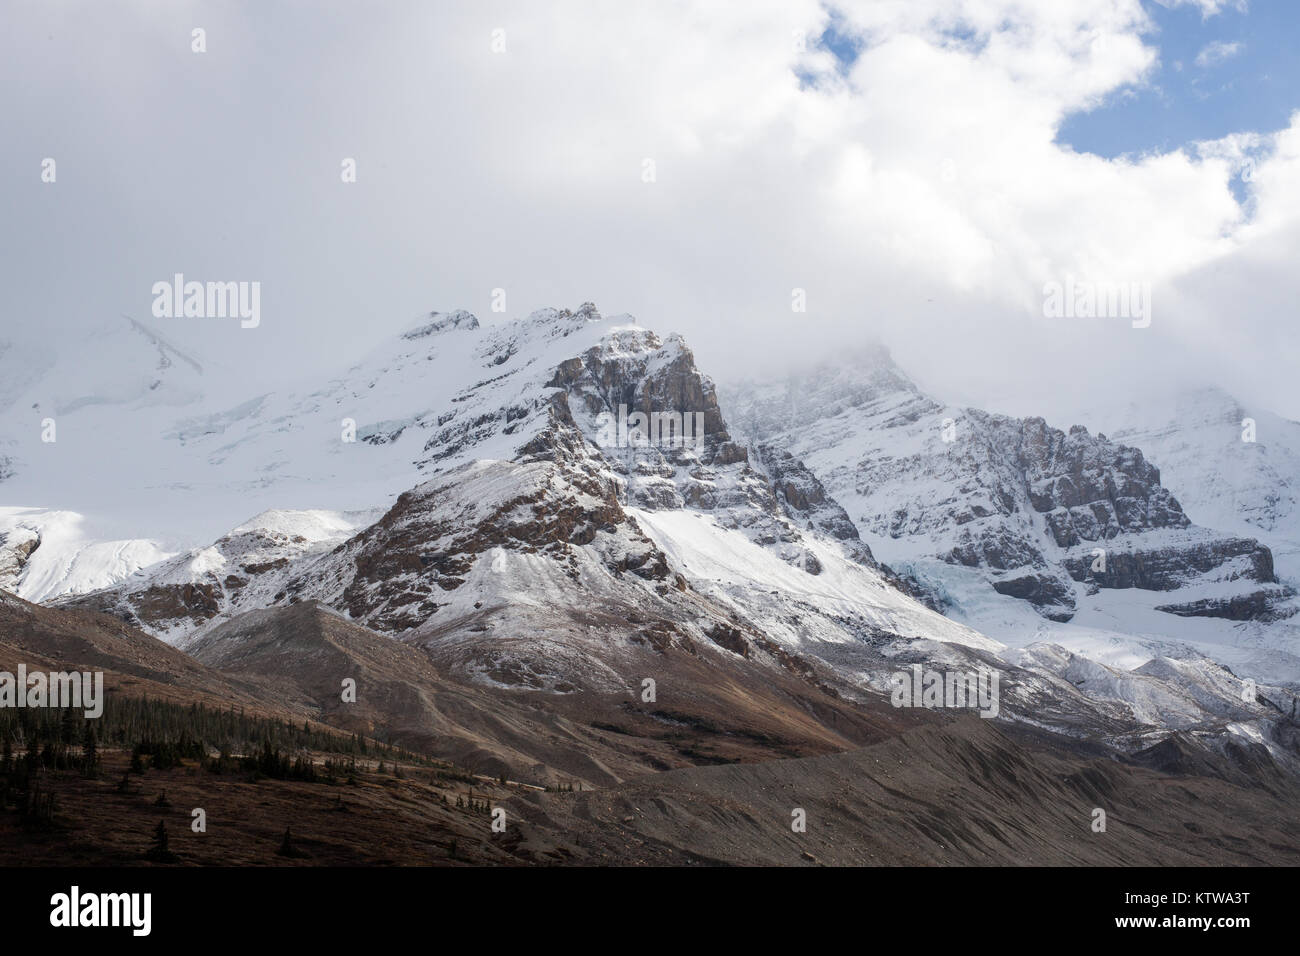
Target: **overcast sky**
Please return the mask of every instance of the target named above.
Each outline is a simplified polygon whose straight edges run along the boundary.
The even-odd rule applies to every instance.
[[[487,322],[592,299],[606,314],[632,312],[647,326],[684,332],[714,377],[738,376],[880,337],[921,384],[945,399],[1020,413],[1066,413],[1149,386],[1208,381],[1299,419],[1300,74],[1293,62],[1300,14],[1290,2],[1207,0],[869,0],[828,5],[809,0],[654,2],[61,2],[8,0],[0,6],[0,249],[4,335],[56,343],[127,313],[152,322],[239,391],[342,366],[425,311],[467,308]],[[261,326],[242,330],[234,319],[151,319],[152,285],[179,272],[189,279],[261,282]],[[1151,283],[1150,327],[1114,317],[1044,317],[1045,282]],[[56,182],[41,182],[44,159],[56,160]],[[341,181],[346,158],[356,159],[357,182]],[[806,290],[807,312],[792,310],[793,289]],[[490,310],[496,288],[506,290],[506,313]],[[195,28],[203,29],[207,52],[193,52]]]

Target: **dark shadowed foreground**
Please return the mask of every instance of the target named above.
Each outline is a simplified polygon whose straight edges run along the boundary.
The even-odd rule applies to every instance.
[[[1228,742],[1215,748],[1176,734],[1132,754],[1021,725],[891,707],[883,700],[849,701],[777,670],[767,683],[724,661],[710,668],[690,655],[677,664],[674,704],[644,704],[625,695],[529,693],[458,682],[419,649],[375,634],[310,605],[237,619],[185,654],[105,615],[38,607],[9,596],[0,601],[0,668],[103,669],[108,703],[101,718],[87,721],[78,711],[0,711],[0,864],[65,865],[667,865],[1300,864],[1293,828],[1300,802],[1294,779],[1261,747]],[[339,706],[338,674],[354,674],[363,690],[361,707]]]

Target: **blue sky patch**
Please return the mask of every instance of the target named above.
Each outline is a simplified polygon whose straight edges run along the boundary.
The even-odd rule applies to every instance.
[[[1300,5],[1294,0],[1251,0],[1246,13],[1230,8],[1206,19],[1193,4],[1170,9],[1148,0],[1144,4],[1157,29],[1143,39],[1158,49],[1159,61],[1143,85],[1117,90],[1101,107],[1069,116],[1059,130],[1056,142],[1106,157],[1172,151],[1197,140],[1213,140],[1236,132],[1270,133],[1289,126],[1291,113],[1300,107],[1300,59],[1295,52],[1300,33]]]

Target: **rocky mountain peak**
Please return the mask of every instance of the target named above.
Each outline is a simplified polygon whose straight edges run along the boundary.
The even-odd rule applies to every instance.
[[[748,436],[803,461],[836,498],[878,555],[891,564],[934,561],[982,572],[995,591],[1027,602],[1052,621],[1069,621],[1083,592],[1105,589],[1171,590],[1195,582],[1233,580],[1255,589],[1274,583],[1271,553],[1257,541],[1197,529],[1142,451],[1077,424],[1062,432],[1039,417],[1021,418],[943,405],[922,393],[877,350],[861,370],[848,360],[829,364],[815,374],[729,391],[727,405]],[[1261,602],[1236,602],[1238,610]],[[932,580],[946,577],[935,567]]]
[[[422,339],[452,329],[462,329],[471,330],[481,328],[477,317],[465,310],[457,310],[449,313],[432,312],[428,314],[427,319],[417,326],[402,335],[402,339],[413,340]]]

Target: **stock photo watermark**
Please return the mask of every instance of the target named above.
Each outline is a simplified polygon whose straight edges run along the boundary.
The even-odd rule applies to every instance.
[[[170,282],[163,280],[154,283],[151,292],[154,297],[151,310],[154,318],[238,318],[243,329],[257,328],[261,321],[261,281],[186,281],[183,273],[176,273]]]
[[[1146,328],[1150,326],[1152,318],[1151,283],[1138,281],[1102,282],[1079,280],[1067,274],[1063,281],[1050,280],[1044,284],[1042,313],[1045,318],[1112,319],[1129,319],[1133,328]]]
[[[621,403],[616,414],[604,412],[598,417],[598,433],[602,447],[634,448],[645,447],[694,449],[703,445],[705,431],[705,414],[701,412],[657,411],[644,412],[638,411],[629,413],[627,405]]]
[[[950,671],[928,670],[919,664],[912,664],[910,672],[898,671],[890,676],[891,702],[895,708],[913,707],[978,710],[981,718],[994,718],[998,716],[1000,674],[995,669],[982,667],[968,671]]]
[[[0,708],[25,708],[82,709],[87,719],[98,719],[103,714],[103,672],[63,671],[54,672],[28,671],[25,664],[18,664],[17,674],[0,670]]]

